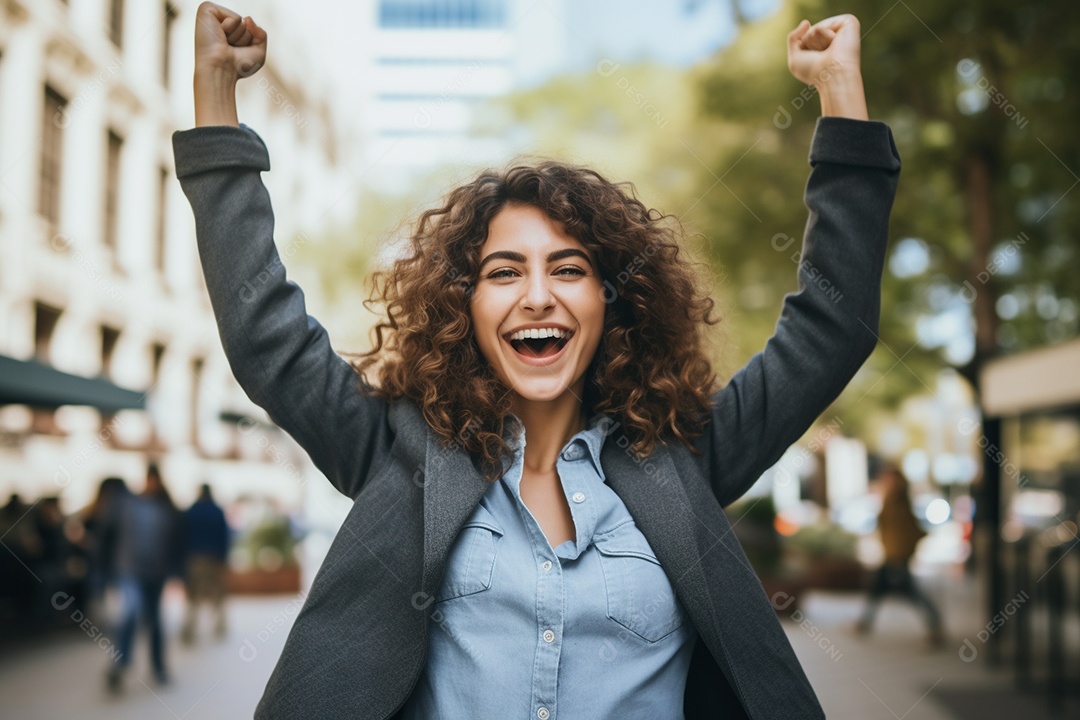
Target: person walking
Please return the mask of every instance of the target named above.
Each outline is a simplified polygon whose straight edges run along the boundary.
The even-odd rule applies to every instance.
[[[104,547],[111,548],[114,554],[111,564],[121,601],[121,610],[116,629],[116,653],[106,673],[107,689],[117,693],[122,691],[124,673],[131,664],[137,626],[146,628],[154,678],[160,686],[170,681],[165,662],[165,637],[161,616],[161,598],[166,580],[171,576],[178,576],[182,536],[181,516],[171,499],[156,463],[149,463],[144,489],[139,495],[120,490],[110,501],[108,516],[104,524]]]
[[[79,543],[86,557],[88,566],[86,586],[89,606],[96,610],[103,609],[106,589],[115,581],[114,569],[111,565],[115,559],[115,549],[107,545],[109,541],[115,541],[115,534],[111,537],[107,536],[107,523],[112,505],[129,492],[123,478],[111,476],[101,480],[95,499],[77,514],[84,530]]]
[[[945,641],[940,613],[933,602],[918,586],[910,571],[909,565],[919,542],[926,534],[912,511],[907,479],[899,467],[886,463],[878,475],[883,486],[882,506],[878,517],[878,530],[884,552],[884,561],[875,574],[862,616],[856,627],[858,634],[870,634],[876,612],[882,598],[889,594],[896,593],[907,599],[924,614],[929,630],[929,639],[932,647],[941,647]]]
[[[199,605],[205,601],[210,603],[215,614],[214,635],[220,639],[226,635],[226,576],[230,534],[224,510],[214,501],[210,485],[203,482],[198,498],[185,513],[184,523],[185,535],[185,586],[188,604],[181,636],[184,643],[193,643],[196,635],[196,624]]]

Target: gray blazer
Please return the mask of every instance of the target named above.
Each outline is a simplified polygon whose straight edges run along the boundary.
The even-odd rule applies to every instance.
[[[273,210],[259,171],[270,171],[268,150],[250,127],[209,126],[175,132],[173,138],[176,173],[194,213],[200,257],[225,352],[237,380],[248,396],[307,451],[318,469],[354,503],[314,580],[255,713],[256,718],[339,718],[380,720],[395,717],[416,683],[425,661],[428,626],[442,618],[432,603],[444,573],[449,547],[488,486],[469,456],[457,446],[442,448],[413,401],[385,402],[365,392],[351,366],[333,351],[324,328],[307,313],[302,289],[288,279],[273,242]],[[882,122],[820,117],[811,145],[806,200],[809,213],[798,272],[799,290],[786,295],[774,336],[715,396],[711,423],[697,443],[698,457],[674,440],[640,462],[627,452],[628,438],[614,425],[600,456],[608,484],[618,493],[661,562],[698,632],[685,694],[686,718],[821,718],[824,714],[758,579],[721,509],[741,496],[836,398],[875,347],[888,224],[901,166],[890,128]]]

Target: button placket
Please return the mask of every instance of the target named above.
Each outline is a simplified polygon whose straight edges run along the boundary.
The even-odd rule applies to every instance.
[[[534,668],[532,700],[536,709],[536,717],[549,719],[553,714],[561,649],[561,644],[556,642],[556,630],[561,629],[564,621],[563,612],[564,579],[560,573],[552,571],[558,561],[549,558],[543,548],[548,545],[543,536],[534,534],[532,543],[537,561],[541,570],[538,574],[536,612],[536,626],[538,633],[537,662]]]

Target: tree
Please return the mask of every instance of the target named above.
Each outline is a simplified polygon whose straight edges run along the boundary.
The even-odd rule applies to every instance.
[[[1067,270],[1076,254],[1076,206],[1068,195],[1078,181],[1077,140],[1068,123],[1077,102],[1063,92],[1075,80],[1079,48],[1075,24],[1080,8],[1047,1],[1019,5],[1002,2],[936,3],[920,0],[887,7],[867,1],[815,0],[797,3],[744,30],[736,42],[717,55],[701,79],[703,112],[746,125],[745,156],[732,151],[714,156],[701,184],[726,171],[733,185],[759,189],[740,202],[719,195],[709,206],[708,233],[739,278],[764,277],[785,265],[761,238],[764,218],[772,218],[783,233],[800,219],[789,202],[820,107],[813,88],[803,87],[787,73],[783,36],[800,21],[849,12],[859,17],[863,32],[862,69],[872,118],[887,121],[893,129],[904,167],[893,213],[889,269],[884,282],[881,344],[869,365],[883,374],[874,397],[889,407],[908,393],[924,391],[937,368],[956,364],[976,387],[978,370],[989,356],[1073,337],[1080,332],[1077,309],[1080,280]],[[767,291],[750,290],[743,306],[753,314],[758,298],[766,315],[774,310]],[[893,371],[900,357],[911,372]],[[753,236],[752,244],[733,240]]]

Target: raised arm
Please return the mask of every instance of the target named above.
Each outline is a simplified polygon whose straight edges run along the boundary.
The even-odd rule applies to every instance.
[[[853,15],[842,15],[811,26],[804,20],[789,36],[789,67],[795,76],[818,87],[824,115],[818,119],[809,155],[811,169],[804,198],[809,212],[798,268],[798,291],[786,295],[775,332],[766,345],[713,398],[712,423],[700,441],[702,466],[722,507],[739,498],[798,439],[841,392],[876,346],[880,311],[880,284],[888,238],[888,223],[902,165],[888,125],[868,119],[858,66],[859,26]]]
[[[250,399],[265,409],[274,422],[296,439],[340,492],[355,498],[373,465],[385,458],[391,441],[386,401],[359,391],[359,375],[332,349],[326,330],[307,313],[303,291],[287,277],[273,239],[274,219],[269,196],[259,173],[270,169],[267,147],[253,129],[237,122],[234,92],[237,79],[254,73],[264,62],[266,35],[254,22],[211,3],[202,3],[197,10],[195,92],[196,127],[172,134],[176,173],[194,213],[199,254],[222,343],[233,374]]]

